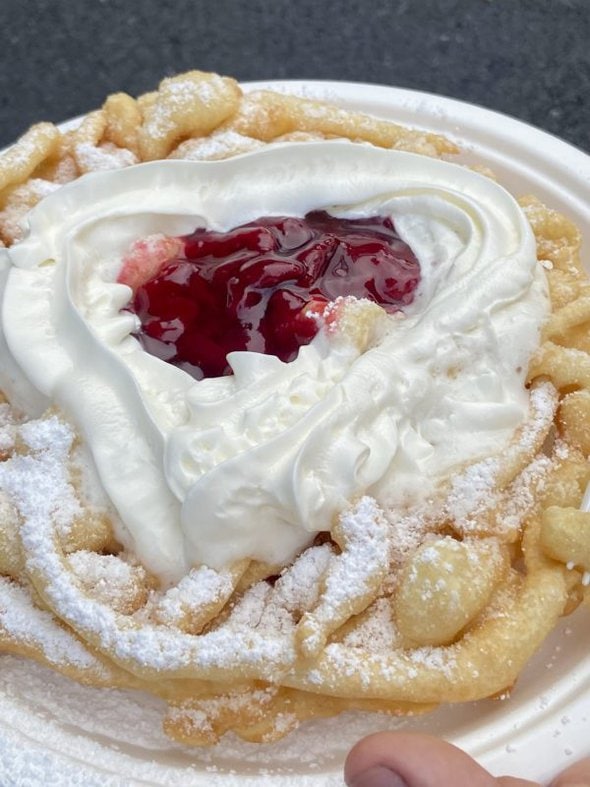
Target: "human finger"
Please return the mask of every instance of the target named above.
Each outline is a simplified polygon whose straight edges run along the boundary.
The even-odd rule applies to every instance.
[[[345,766],[345,782],[350,787],[535,787],[533,782],[505,777],[503,781],[497,780],[465,753],[453,745],[435,737],[410,733],[383,732],[368,736],[355,745],[349,754]]]
[[[551,783],[551,787],[590,787],[590,758],[586,758],[571,766],[564,771]]]

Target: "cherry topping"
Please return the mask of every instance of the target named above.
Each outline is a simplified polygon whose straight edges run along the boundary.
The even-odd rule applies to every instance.
[[[420,278],[419,264],[408,245],[399,238],[389,217],[341,219],[319,211],[310,213],[304,218],[264,217],[224,233],[200,229],[178,240],[155,235],[157,242],[135,244],[117,280],[134,288],[134,297],[128,308],[139,316],[142,328],[138,336],[145,350],[188,371],[198,379],[232,373],[225,356],[234,350],[248,350],[275,355],[284,361],[294,360],[301,345],[308,344],[318,332],[325,305],[343,295],[370,299],[392,313],[411,302]],[[149,276],[138,275],[138,259],[146,248],[156,249],[145,265]],[[162,248],[171,251],[163,261]]]

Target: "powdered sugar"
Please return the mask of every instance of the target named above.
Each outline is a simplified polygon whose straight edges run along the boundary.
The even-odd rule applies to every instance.
[[[141,693],[89,688],[78,685],[37,665],[2,655],[0,664],[0,784],[63,787],[123,787],[143,783],[181,787],[339,787],[342,783],[342,763],[347,750],[359,739],[373,730],[397,727],[401,721],[379,714],[346,713],[336,718],[304,723],[294,734],[274,744],[248,744],[228,734],[218,746],[205,749],[187,749],[169,740],[161,730],[162,702]],[[291,724],[287,713],[277,723]]]
[[[462,523],[482,505],[489,505],[495,494],[500,463],[497,459],[489,458],[468,467],[462,474],[453,476],[451,494],[446,504],[451,518],[457,523]]]
[[[429,530],[432,526],[433,516],[432,510],[436,504],[429,502],[425,506],[402,517],[395,516],[393,512],[387,512],[390,520],[388,541],[389,557],[392,567],[396,568],[402,565],[408,557],[420,544]]]
[[[569,744],[586,729],[578,713],[563,705],[574,690],[577,695],[588,684],[585,625],[587,614],[582,610],[562,624],[520,680],[508,705],[489,701],[452,706],[417,719],[400,719],[378,714],[345,713],[337,717],[305,723],[285,739],[273,744],[248,744],[228,734],[219,745],[209,748],[186,749],[166,738],[160,728],[164,704],[158,699],[139,693],[83,687],[40,666],[6,655],[0,656],[0,784],[63,787],[126,787],[140,783],[177,787],[341,787],[343,762],[348,750],[364,735],[389,728],[441,735],[478,757],[494,774],[508,769],[503,760],[494,759],[497,751],[502,752],[507,740],[516,743],[519,736],[513,725],[524,720],[541,729],[545,723],[556,729],[565,713],[573,720],[564,731]],[[551,673],[543,666],[557,644],[567,645],[567,654],[562,654]],[[538,696],[551,698],[540,713]],[[530,724],[524,728],[530,740]],[[572,671],[582,680],[572,680]],[[487,741],[483,750],[479,741]]]
[[[231,130],[224,130],[205,137],[187,140],[179,145],[169,158],[192,160],[220,160],[229,156],[254,150],[265,146],[260,141]]]
[[[35,453],[27,455],[14,455],[0,466],[0,486],[10,497],[22,516],[34,530],[35,524],[46,517],[52,518],[60,529],[66,528],[74,517],[81,514],[81,509],[69,480],[66,464],[67,457],[73,438],[73,433],[69,427],[55,417],[43,420],[25,423],[19,428],[20,439]]]
[[[198,82],[191,80],[182,81],[177,79],[169,82],[167,86],[167,97],[171,97],[173,104],[175,101],[181,104],[197,99],[206,105],[211,104],[217,95],[212,83],[210,80],[216,80],[221,84],[221,78],[217,77],[211,76],[209,80],[202,80]]]
[[[553,420],[557,404],[557,393],[553,384],[549,382],[545,382],[535,385],[530,392],[530,410],[531,416],[519,433],[519,447],[527,451],[534,450],[538,440],[539,433],[545,434]]]
[[[15,187],[5,199],[0,215],[0,223],[3,230],[3,234],[13,242],[20,239],[24,233],[27,221],[27,215],[30,209],[35,206],[38,202],[59,188],[60,184],[40,178],[32,178],[22,185]]]
[[[109,555],[102,555],[85,550],[81,550],[68,556],[68,564],[84,589],[101,602],[120,612],[127,612],[132,611],[137,602],[144,600],[143,596],[146,580],[145,570],[140,566],[131,564],[117,556]]]
[[[453,679],[459,665],[455,657],[453,648],[422,647],[412,650],[409,654],[409,658],[412,663],[428,670],[433,670],[441,674],[449,680]]]
[[[79,143],[75,148],[75,156],[79,166],[83,172],[93,172],[107,170],[117,169],[139,163],[138,158],[130,151],[124,148],[119,148],[111,143],[107,143],[97,146],[87,143]]]
[[[15,420],[13,411],[9,404],[4,402],[0,402],[0,458],[4,458],[14,447],[16,432]]]
[[[328,636],[353,615],[363,610],[377,595],[388,568],[387,541],[387,523],[373,498],[364,497],[350,510],[343,513],[336,528],[336,538],[342,549],[341,554],[332,558],[323,577],[323,591],[316,607],[303,617],[297,633],[299,645],[306,656],[318,656],[324,646]]]
[[[195,78],[190,73],[187,79],[167,79],[160,85],[160,95],[166,100],[158,100],[148,108],[145,114],[144,127],[146,134],[155,139],[165,139],[168,134],[177,129],[179,120],[186,123],[188,118],[199,124],[203,122],[201,116],[211,110],[218,121],[208,124],[207,133],[217,126],[223,118],[223,114],[219,117],[217,102],[223,104],[224,98],[227,102],[230,91],[225,79],[215,74],[208,74],[206,78]]]
[[[515,441],[507,448],[502,457],[490,457],[469,466],[461,473],[454,475],[451,480],[451,488],[445,507],[450,519],[454,521],[455,526],[467,532],[471,530],[478,514],[485,510],[492,510],[498,504],[501,475],[505,467],[510,468],[512,464],[523,466],[533,459],[534,452],[541,447],[541,443],[552,422],[557,404],[557,396],[554,386],[550,383],[542,383],[534,387],[530,393],[530,407],[528,419],[520,430]]]
[[[25,520],[21,534],[28,557],[28,570],[42,578],[48,599],[74,628],[99,641],[102,647],[113,652],[119,660],[139,664],[154,676],[164,669],[167,675],[182,674],[190,667],[197,667],[202,675],[233,674],[237,664],[245,677],[249,673],[272,680],[273,674],[283,673],[294,660],[293,637],[296,624],[288,608],[305,606],[313,600],[306,593],[285,605],[284,592],[290,584],[287,571],[279,581],[277,594],[268,583],[261,582],[253,586],[234,607],[225,625],[199,637],[155,625],[138,625],[82,592],[55,550],[54,521],[65,522],[79,510],[65,470],[74,433],[54,416],[44,421],[31,422],[22,429],[21,437],[32,452],[26,456],[15,456],[0,469],[0,481],[13,498]],[[345,545],[354,543],[358,553],[353,566],[344,559],[333,575],[339,582],[325,582],[330,609],[349,602],[350,598],[366,592],[366,579],[386,565],[384,539],[387,528],[372,500],[365,498],[341,520],[341,534]],[[325,653],[333,667],[335,676],[353,674],[362,682],[370,678],[359,667],[359,661],[339,645],[330,645]],[[328,547],[320,547],[291,571],[302,575],[321,572],[330,558]],[[385,672],[392,667],[386,658],[379,669]],[[111,563],[105,573],[123,571]],[[410,662],[404,668],[409,677],[413,668]],[[73,561],[87,561],[83,554]],[[94,566],[95,575],[101,571]]]
[[[505,497],[505,505],[500,508],[501,513],[496,519],[498,527],[498,532],[517,531],[526,517],[537,503],[539,493],[543,490],[547,476],[554,464],[550,457],[542,455],[536,458],[508,488]]]
[[[113,652],[118,660],[155,678],[164,670],[167,677],[184,676],[197,669],[199,677],[216,679],[234,675],[237,666],[243,676],[287,683],[297,657],[295,645],[299,614],[315,623],[322,646],[327,635],[352,615],[362,611],[377,594],[390,562],[387,541],[391,535],[388,523],[371,498],[363,498],[341,518],[335,533],[342,550],[338,556],[329,544],[310,549],[272,585],[266,582],[256,583],[240,597],[221,624],[200,637],[117,613],[115,605],[97,591],[88,596],[81,588],[81,574],[95,589],[102,585],[124,588],[131,580],[132,569],[116,556],[105,560],[84,551],[69,558],[74,574],[67,571],[56,545],[56,524],[63,529],[80,510],[67,474],[68,461],[74,436],[72,430],[56,417],[23,425],[19,437],[30,453],[11,457],[0,469],[0,485],[10,494],[24,521],[21,532],[29,572],[42,580],[48,600],[75,630],[99,643],[102,649]],[[408,651],[396,649],[397,636],[385,599],[380,599],[343,641],[327,645],[318,665],[307,674],[308,685],[337,686],[350,679],[362,696],[383,679],[393,686],[404,686],[421,673],[451,681],[457,668],[453,648],[421,648]],[[232,584],[228,577],[204,568],[194,571],[166,599],[171,620],[187,607],[211,603],[231,592]],[[206,708],[197,703],[193,710],[202,716],[191,721],[204,729],[212,722]],[[374,637],[377,623],[383,630],[381,636]]]
[[[352,630],[345,635],[342,641],[345,647],[366,649],[374,653],[389,653],[400,645],[400,637],[392,616],[392,605],[390,599],[381,598],[376,600],[363,616],[362,621],[356,625]]]
[[[295,562],[292,566],[284,570],[275,584],[274,595],[276,602],[289,611],[299,612],[309,610],[317,603],[319,594],[319,583],[328,568],[334,550],[328,543],[320,546],[309,548]]]
[[[189,610],[198,610],[204,607],[209,607],[229,598],[235,587],[229,572],[218,572],[204,566],[193,570],[174,587],[167,591],[158,603],[157,608],[158,617],[171,624],[178,623],[182,621]]]
[[[55,549],[54,523],[65,525],[79,512],[79,506],[67,476],[67,462],[73,434],[68,426],[54,417],[43,421],[29,422],[21,431],[22,438],[35,453],[25,456],[15,456],[0,467],[0,484],[10,495],[24,519],[21,535],[28,556],[28,571],[43,577],[48,597],[63,617],[76,629],[100,640],[105,649],[114,651],[118,658],[140,664],[153,671],[186,669],[192,664],[205,670],[218,668],[232,672],[237,663],[256,665],[266,664],[270,675],[277,664],[288,662],[294,657],[287,640],[273,639],[246,626],[240,627],[238,614],[232,619],[236,625],[220,629],[202,637],[195,637],[154,625],[138,625],[118,615],[110,608],[84,594],[73,576],[64,570],[64,565]],[[249,604],[246,598],[236,610]],[[268,623],[275,622],[267,616]]]
[[[51,614],[34,606],[31,600],[29,592],[7,578],[0,576],[0,644],[8,639],[18,643],[22,643],[31,648],[42,653],[50,663],[63,667],[78,667],[93,673],[103,674],[104,671],[100,663],[77,639],[73,634],[57,624]]]
[[[364,496],[354,508],[342,515],[339,527],[344,541],[342,554],[331,562],[325,578],[325,589],[322,595],[321,604],[327,618],[333,617],[336,610],[358,598],[363,597],[382,577],[388,568],[387,543],[387,523],[373,499]],[[316,615],[321,614],[316,609]]]

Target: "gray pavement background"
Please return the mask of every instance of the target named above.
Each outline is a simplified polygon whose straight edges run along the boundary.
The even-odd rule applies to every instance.
[[[473,102],[521,118],[590,151],[590,0],[342,0],[175,0],[0,0],[0,146],[11,141],[34,121],[46,119],[58,122],[100,105],[107,94],[120,89],[135,94],[153,88],[162,77],[191,68],[213,70],[245,80],[277,78],[306,78],[363,81],[424,90]]]

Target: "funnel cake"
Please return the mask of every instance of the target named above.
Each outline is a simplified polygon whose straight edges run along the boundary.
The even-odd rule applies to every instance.
[[[159,90],[136,99],[118,93],[66,133],[46,123],[33,127],[0,161],[3,273],[0,464],[0,650],[35,659],[84,684],[145,690],[168,701],[164,730],[184,744],[211,745],[229,730],[250,741],[277,741],[305,720],[355,709],[402,715],[509,692],[521,670],[564,614],[589,601],[590,515],[579,510],[589,478],[590,424],[590,289],[578,255],[580,236],[570,221],[530,197],[517,203],[490,179],[442,159],[458,151],[445,139],[318,102],[266,91],[243,94],[236,81],[197,71],[163,81]],[[198,322],[196,313],[220,308],[209,296],[228,258],[220,290],[230,293],[255,270],[232,312],[220,336],[213,329],[226,314]],[[329,246],[316,279],[309,271]],[[402,267],[412,285],[396,287]]]

